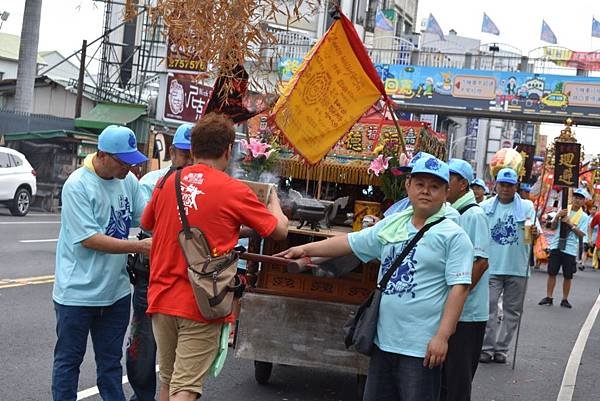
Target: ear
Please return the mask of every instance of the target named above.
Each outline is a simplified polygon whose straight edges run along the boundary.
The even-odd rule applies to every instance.
[[[409,176],[411,175],[407,176],[404,182],[405,188],[408,192],[408,189],[410,185],[411,177]]]

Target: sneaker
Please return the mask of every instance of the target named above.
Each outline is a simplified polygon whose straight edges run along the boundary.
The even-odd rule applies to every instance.
[[[479,362],[482,363],[488,363],[492,362],[492,355],[489,354],[485,352],[482,352],[480,355]]]
[[[567,299],[563,299],[560,304],[561,307],[570,308],[568,309],[572,308],[572,306]]]
[[[544,297],[538,304],[539,305],[546,305],[550,306],[553,305],[553,298],[548,297]]]
[[[494,357],[493,358],[495,363],[501,364],[505,364],[507,359],[506,356],[506,355],[499,353],[494,353]]]

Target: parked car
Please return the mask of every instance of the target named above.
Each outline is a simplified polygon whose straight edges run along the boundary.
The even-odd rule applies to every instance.
[[[36,172],[23,154],[13,149],[4,147],[0,147],[0,203],[7,205],[14,216],[23,216],[28,213],[37,190],[36,177]]]

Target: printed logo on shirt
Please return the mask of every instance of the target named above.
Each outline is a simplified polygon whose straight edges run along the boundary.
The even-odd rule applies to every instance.
[[[131,225],[131,207],[129,199],[124,195],[119,195],[119,205],[117,211],[111,204],[111,210],[108,225],[105,234],[108,236],[119,239],[127,239]]]
[[[493,240],[497,243],[501,245],[509,245],[516,244],[518,241],[517,226],[514,220],[514,216],[510,215],[511,216],[507,216],[505,220],[498,218],[497,222],[491,229],[491,236]]]
[[[406,294],[414,298],[416,295],[414,290],[417,284],[414,280],[415,267],[418,262],[414,259],[416,250],[418,245],[415,245],[391,278],[384,292],[385,294],[390,295],[396,294],[399,298]],[[408,242],[406,241],[400,250],[396,247],[392,247],[391,252],[387,255],[382,263],[382,274],[386,273],[400,254]]]
[[[192,208],[196,211],[198,207],[197,203],[197,199],[198,195],[204,195],[205,193],[201,190],[193,183],[186,184],[185,182],[181,182],[182,198],[183,203],[185,210],[186,215],[190,214],[189,213],[189,209]],[[204,181],[200,181],[200,185],[201,183]]]

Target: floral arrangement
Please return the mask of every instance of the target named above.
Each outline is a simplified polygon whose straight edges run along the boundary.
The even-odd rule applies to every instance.
[[[405,154],[399,152],[399,146],[398,142],[394,140],[390,140],[383,144],[378,146],[374,149],[373,153],[378,155],[370,164],[367,172],[381,178],[381,189],[384,194],[384,200],[394,202],[400,199],[404,196],[405,189],[404,187],[405,173],[401,168],[407,166],[409,159]]]
[[[271,144],[267,143],[255,138],[250,138],[249,142],[245,140],[241,140],[241,151],[246,155],[241,163],[241,168],[246,172],[248,180],[259,181],[261,176],[265,173],[271,173],[273,172],[279,157],[279,151]]]

